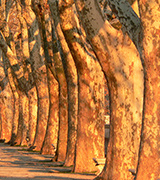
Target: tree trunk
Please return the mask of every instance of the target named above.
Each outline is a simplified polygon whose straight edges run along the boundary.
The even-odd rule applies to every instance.
[[[19,118],[18,127],[17,136],[15,142],[16,140],[17,145],[27,145],[27,141],[26,140],[28,128],[29,114],[28,109],[29,111],[28,103],[28,99],[27,94],[28,96],[28,90],[30,89],[26,89],[26,95],[24,90],[19,87],[19,82],[18,84],[19,79],[14,78],[17,88],[19,95],[19,114]],[[18,37],[16,33],[15,32],[14,39],[13,37],[14,42],[11,47],[13,52],[14,51],[15,51],[14,54],[17,58],[18,64],[16,64],[20,67],[21,71],[22,76],[23,74],[23,79],[26,81],[29,86],[28,88],[30,88],[30,85],[27,80],[25,76],[25,72],[24,70],[25,68],[23,60],[22,48],[21,47],[21,42]],[[14,65],[14,68],[16,72],[17,70]]]
[[[36,87],[38,99],[37,122],[36,132],[34,141],[32,147],[33,148],[37,151],[41,150],[45,135],[46,131],[48,118],[49,108],[49,100],[47,76],[46,67],[44,61],[44,57],[43,50],[41,46],[41,40],[39,32],[38,24],[34,13],[31,8],[31,1],[25,1],[25,7],[23,7],[23,17],[24,17],[26,21],[28,26],[30,27],[29,32],[29,38],[30,44],[29,42],[30,56],[30,61],[32,69],[34,80]]]
[[[25,101],[25,95],[23,94],[24,93],[19,91],[19,113],[18,126],[17,135],[15,140],[16,144],[17,145],[21,145],[22,139],[23,129],[24,125],[23,127],[24,124],[23,111],[24,113],[23,109],[24,109],[23,105],[23,101]]]
[[[48,80],[49,84],[50,100],[50,105],[49,116],[46,133],[45,138],[41,151],[42,154],[55,154],[55,151],[57,146],[58,134],[59,116],[59,93],[58,88],[59,88],[57,80],[54,78],[52,73],[49,68],[48,71]]]
[[[137,159],[139,143],[139,139],[141,124],[139,120],[142,116],[142,108],[143,100],[142,102],[143,92],[143,73],[139,55],[136,49],[131,41],[127,35],[123,35],[122,32],[115,29],[106,21],[105,22],[98,6],[97,2],[89,0],[85,1],[77,0],[76,2],[76,6],[79,12],[80,18],[81,19],[88,38],[100,62],[108,82],[109,91],[110,95],[110,112],[111,116],[110,123],[110,136],[109,143],[107,151],[106,163],[102,173],[95,179],[111,179],[115,180],[122,179],[134,179],[128,169],[135,169],[137,164]]]
[[[11,6],[12,5],[4,0],[1,3],[1,14],[2,18],[0,18],[1,19],[0,28],[2,30],[3,34],[1,32],[1,48],[3,52],[3,62],[5,71],[8,78],[9,83],[13,94],[13,112],[12,129],[11,138],[9,142],[12,144],[10,145],[14,145],[18,127],[19,109],[19,96],[17,90],[15,86],[15,83],[13,79],[13,74],[15,75],[18,80],[19,78],[19,82],[22,89],[24,88],[22,84],[23,84],[23,73],[22,75],[21,70],[19,67],[18,62],[14,54],[15,53],[11,50],[7,44],[11,44],[10,45],[12,49],[12,44],[15,44],[10,40],[12,39],[11,34],[10,32],[9,34],[8,17],[9,10]],[[26,83],[25,79],[24,81],[24,85]],[[5,35],[5,39],[4,37]],[[17,66],[17,70],[16,68]],[[11,69],[12,67],[12,71]]]
[[[6,125],[7,120],[6,119],[5,108],[5,104],[4,103],[2,94],[1,93],[0,102],[0,111],[1,117],[0,115],[1,126],[0,139],[5,142],[7,137],[6,128],[7,128]]]
[[[36,130],[37,118],[37,95],[36,88],[34,83],[32,70],[31,68],[30,59],[29,44],[28,29],[27,24],[22,14],[22,10],[21,5],[19,1],[16,2],[17,8],[17,12],[21,27],[21,45],[22,57],[24,73],[25,78],[27,79],[30,84],[31,87],[28,92],[28,102],[29,100],[28,111],[29,117],[28,124],[28,128],[26,136],[27,144],[29,146],[31,146],[34,140]]]
[[[79,87],[78,92],[78,123],[77,136],[76,151],[74,169],[75,172],[91,172],[97,170],[95,166],[92,158],[104,157],[104,119],[103,115],[104,110],[103,103],[104,97],[103,74],[99,65],[90,47],[83,44],[87,44],[85,37],[80,34],[78,19],[76,19],[76,15],[73,8],[73,1],[59,1],[60,20],[63,33],[64,33],[66,40],[70,49],[75,62],[78,74],[78,83]]]
[[[50,8],[54,22],[54,26],[57,34],[58,39],[60,43],[60,51],[62,51],[63,63],[67,81],[68,101],[68,131],[67,150],[66,157],[65,161],[64,166],[70,166],[74,164],[75,152],[75,148],[77,136],[77,125],[78,105],[78,90],[77,73],[75,65],[74,60],[71,54],[60,26],[58,15],[58,7],[56,2],[50,1],[49,2]]]
[[[1,92],[0,96],[1,102],[1,114],[0,112],[1,116],[1,134],[0,139],[4,139],[6,144],[7,143],[10,141],[11,135],[12,126],[13,110],[13,104],[12,100],[13,102],[12,94],[11,90],[9,86],[9,84],[8,82],[5,86],[5,89]]]
[[[5,57],[4,62],[7,72],[9,82],[13,95],[13,102],[14,100],[13,108],[13,112],[12,127],[12,132],[10,142],[11,145],[14,145],[15,143],[16,138],[18,129],[18,125],[19,113],[19,95],[15,86],[11,71],[11,68],[10,67],[6,67],[7,65],[6,59]]]
[[[5,72],[4,65],[2,57],[2,52],[0,49],[0,89],[1,107],[1,112],[2,110],[1,117],[1,139],[5,139],[5,142],[8,143],[11,137],[12,124],[13,112],[13,95]]]
[[[29,114],[29,101],[27,96],[23,93],[23,94],[21,93],[22,98],[20,98],[22,101],[21,100],[22,106],[23,122],[22,129],[22,135],[21,144],[22,146],[27,145],[28,145],[28,141],[27,138],[28,134],[28,130]]]
[[[68,107],[67,88],[67,84],[63,66],[62,61],[59,50],[58,49],[57,39],[55,34],[55,30],[53,29],[52,35],[53,47],[53,55],[55,67],[55,70],[58,82],[59,82],[59,123],[58,140],[57,149],[55,159],[58,161],[65,161],[66,155],[67,145],[68,127]]]
[[[159,111],[160,107],[160,68],[159,64],[160,60],[160,31],[160,18],[159,20],[160,12],[159,8],[160,6],[160,1],[140,1],[139,2],[140,11],[140,15],[142,23],[143,34],[142,47],[143,47],[142,56],[143,57],[142,62],[144,63],[145,79],[145,90],[143,120],[142,125],[141,144],[140,149],[138,166],[137,171],[136,180],[144,179],[149,180],[156,180],[160,177],[160,173],[159,169],[160,165],[159,159],[160,151],[159,145],[160,139],[160,123],[159,125],[160,119],[160,115]]]
[[[46,2],[40,1],[39,0],[39,4],[34,4],[34,10],[36,14],[39,24],[39,26],[41,34],[41,38],[45,55],[46,60],[47,74],[48,79],[49,97],[50,102],[49,111],[49,115],[46,132],[45,138],[43,144],[41,151],[42,154],[55,154],[55,151],[57,147],[58,134],[59,116],[59,86],[56,78],[49,67],[53,65],[53,61],[52,42],[52,29],[51,20],[48,13],[47,4],[44,3]],[[51,68],[54,69],[54,67]]]

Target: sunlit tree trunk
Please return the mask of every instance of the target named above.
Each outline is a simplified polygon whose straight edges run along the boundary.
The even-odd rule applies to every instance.
[[[39,151],[41,150],[45,135],[46,131],[49,109],[49,96],[48,89],[47,74],[46,67],[44,61],[44,52],[42,47],[38,24],[36,17],[31,7],[31,1],[25,1],[25,6],[23,6],[23,16],[25,19],[29,28],[29,43],[30,57],[30,61],[32,69],[33,74],[34,82],[36,86],[37,94],[38,98],[37,123],[35,138],[32,146],[35,150]]]
[[[9,141],[11,137],[12,124],[13,112],[13,95],[8,81],[7,74],[5,71],[4,66],[2,52],[0,49],[0,89],[1,107],[2,113],[0,113],[1,115],[1,139],[5,139],[5,143],[9,142]]]
[[[17,87],[17,88],[19,95],[19,114],[18,129],[16,138],[15,142],[16,140],[17,145],[27,145],[26,139],[27,135],[28,127],[29,114],[28,110],[28,98],[26,94],[29,94],[28,93],[26,88],[26,93],[19,86],[18,79],[15,78],[15,76],[14,76],[14,80]],[[21,69],[21,73],[23,76],[23,78],[27,83],[29,85],[28,81],[27,81],[25,76],[23,63],[23,59],[21,51],[21,41],[18,37],[16,33],[15,34],[13,38],[14,43],[12,43],[11,47],[13,52],[14,52],[15,57],[17,57],[17,60],[18,64],[12,68],[14,68],[16,72],[17,71],[16,66],[20,65],[19,66]],[[21,29],[18,30],[21,31]],[[19,32],[18,33],[19,35]]]
[[[38,99],[37,101],[37,94],[36,87],[33,85],[31,89],[30,89],[28,93],[29,103],[29,115],[28,130],[27,139],[28,137],[28,146],[31,146],[33,143],[35,136],[36,131],[37,119],[37,109],[38,111],[37,103]],[[31,68],[30,66],[29,68]]]
[[[10,143],[13,144],[17,133],[18,121],[19,112],[18,99],[19,98],[18,95],[13,78],[13,74],[11,71],[11,63],[9,63],[10,60],[11,61],[12,58],[14,62],[13,52],[10,53],[12,54],[7,53],[7,47],[8,49],[7,43],[9,44],[12,44],[11,40],[11,36],[10,36],[8,24],[7,25],[8,19],[8,15],[10,7],[10,3],[9,3],[4,0],[2,0],[1,3],[1,8],[0,13],[1,15],[0,20],[0,29],[2,30],[3,34],[3,35],[1,34],[2,41],[1,42],[1,47],[4,54],[3,55],[3,62],[5,71],[8,78],[9,83],[12,90],[14,102],[13,103],[13,114],[12,127],[12,131],[11,136]],[[7,42],[6,42],[4,38],[4,35],[7,40]],[[8,61],[7,58],[8,57],[9,61]],[[17,60],[16,61],[17,63]]]
[[[142,23],[143,38],[142,43],[142,62],[144,66],[145,76],[145,91],[144,106],[144,110],[142,126],[141,143],[140,150],[139,159],[137,171],[136,180],[146,179],[147,180],[157,180],[160,176],[160,132],[160,111],[159,113],[160,105],[160,68],[159,64],[160,60],[160,18],[159,20],[160,14],[160,1],[143,1],[139,1],[140,12],[140,16]]]
[[[15,86],[13,78],[11,71],[11,68],[7,66],[6,58],[4,58],[4,64],[6,68],[7,73],[9,82],[13,95],[13,112],[12,127],[12,132],[10,142],[11,145],[14,145],[15,144],[15,140],[17,135],[18,126],[19,112],[19,95]]]
[[[74,169],[75,172],[90,172],[96,170],[94,163],[92,158],[104,157],[104,131],[103,104],[104,96],[103,91],[104,93],[103,78],[103,74],[95,56],[94,55],[90,47],[87,43],[84,35],[80,35],[80,27],[75,13],[73,7],[74,1],[59,1],[60,20],[63,33],[64,33],[66,40],[70,49],[75,62],[78,74],[78,107],[78,123],[77,134],[76,149]]]
[[[6,130],[7,126],[6,128],[7,124],[7,121],[5,112],[5,108],[4,99],[2,98],[4,98],[2,93],[1,92],[0,103],[0,113],[1,117],[0,115],[1,126],[0,139],[4,141],[6,140],[7,136],[7,131],[6,133],[7,128]]]
[[[64,161],[66,157],[67,144],[68,128],[68,107],[67,88],[67,84],[66,77],[65,75],[63,66],[62,61],[58,47],[57,39],[54,28],[53,30],[52,28],[52,32],[53,50],[53,54],[55,69],[56,74],[58,82],[59,82],[59,124],[58,137],[58,141],[56,154],[55,159],[58,161]]]
[[[147,179],[156,179],[160,176],[158,170],[159,165],[158,162],[159,157],[158,156],[159,152],[158,151],[158,143],[159,133],[158,135],[159,129],[158,122],[159,118],[156,114],[156,107],[155,109],[156,100],[159,99],[158,92],[158,85],[159,79],[153,77],[159,77],[159,71],[158,67],[156,63],[158,57],[157,54],[159,47],[154,38],[151,38],[159,31],[159,27],[156,25],[159,25],[158,17],[159,15],[159,11],[158,7],[160,3],[158,2],[145,2],[139,1],[140,12],[140,16],[142,23],[142,27],[140,26],[136,28],[135,23],[130,21],[132,17],[133,13],[129,13],[132,11],[124,11],[124,8],[131,9],[126,3],[119,1],[110,1],[114,8],[117,7],[115,12],[118,16],[122,17],[127,15],[128,18],[119,18],[127,31],[130,29],[129,35],[139,51],[141,58],[144,70],[145,76],[144,107],[142,123],[143,127],[142,128],[141,143],[139,156],[139,160],[137,172],[137,180],[142,178]],[[137,1],[132,1],[132,0],[128,2],[130,2],[135,11],[139,17],[139,12],[137,12]],[[150,119],[152,113],[156,116]],[[142,44],[140,42],[143,35],[143,39]],[[135,18],[137,22],[141,20],[139,19]],[[160,40],[156,38],[157,42]],[[150,130],[148,132],[148,125]],[[153,66],[155,68],[149,68]],[[155,96],[151,96],[152,93]],[[148,160],[150,156],[151,160]],[[150,16],[149,20],[147,17]],[[127,29],[126,27],[131,27]],[[151,139],[148,137],[152,137]]]
[[[18,60],[15,54],[12,50],[7,44],[7,43],[3,34],[5,33],[0,32],[0,46],[5,56],[8,58],[10,67],[11,67],[13,75],[15,78],[18,84],[18,88],[23,91],[27,94],[28,90],[30,87],[30,86],[26,80],[24,76],[23,69],[18,63]]]
[[[22,133],[21,144],[22,146],[27,145],[28,145],[27,138],[28,129],[29,115],[29,101],[27,96],[23,93],[23,95],[21,92],[21,96],[20,98],[22,106],[22,116],[23,120],[22,127]]]
[[[57,80],[55,78],[49,68],[48,71],[48,79],[50,90],[49,88],[50,94],[50,107],[49,116],[46,133],[45,138],[42,149],[41,148],[41,153],[44,154],[55,154],[55,151],[57,146],[58,134],[59,116],[59,88]]]
[[[66,157],[65,161],[64,166],[70,166],[74,164],[75,152],[75,148],[77,136],[77,125],[78,105],[78,89],[77,72],[73,58],[71,54],[68,46],[60,26],[58,12],[58,4],[54,1],[50,0],[52,1],[49,1],[50,8],[52,15],[53,21],[54,19],[54,24],[55,30],[57,34],[57,37],[60,43],[60,51],[62,51],[63,63],[67,81],[68,99],[68,131],[67,150]]]
[[[3,124],[2,129],[4,133],[4,137],[0,137],[3,139],[5,139],[5,143],[8,143],[10,141],[11,137],[12,127],[13,111],[13,95],[9,85],[9,84],[8,82],[5,86],[5,89],[1,93],[0,97],[1,95],[2,104],[0,105],[4,107],[3,111],[4,109],[4,118],[2,114],[1,115],[2,122]],[[4,119],[4,120],[2,119],[3,117]]]
[[[77,0],[76,5],[85,30],[88,38],[100,62],[108,82],[109,91],[110,95],[110,112],[111,116],[110,123],[110,137],[107,152],[106,163],[104,168],[102,172],[96,179],[113,179],[111,180],[134,179],[128,169],[135,169],[137,165],[138,155],[138,150],[140,139],[139,140],[140,134],[142,113],[143,95],[143,73],[139,55],[135,47],[127,35],[123,34],[121,30],[117,30],[112,27],[108,21],[105,21],[101,13],[98,5],[96,1],[86,0],[88,1]]]
[[[23,120],[24,122],[23,115],[23,102],[25,99],[25,97],[23,93],[24,92],[18,91],[19,97],[19,104],[18,102],[19,106],[19,115],[18,124],[18,128],[17,132],[16,139],[15,138],[16,145],[21,145],[22,140],[23,128]]]
[[[21,84],[22,89],[24,88],[23,83],[27,82],[24,79],[24,77],[22,72],[18,64],[18,60],[16,59],[15,52],[12,51],[7,45],[3,37],[3,40],[1,41],[3,45],[2,48],[3,52],[6,57],[4,57],[4,63],[5,67],[8,77],[11,88],[13,93],[14,99],[14,115],[12,125],[12,131],[11,142],[10,140],[11,145],[14,145],[16,140],[18,130],[19,112],[19,96],[17,86],[15,83],[15,75],[16,77],[17,81],[19,79],[20,81],[18,82],[23,84]],[[13,49],[14,47],[14,43],[10,43],[13,44]],[[18,66],[18,68],[14,68],[17,66]],[[19,71],[16,70],[19,69]],[[8,52],[7,50],[8,48]],[[22,81],[24,80],[24,82]],[[12,48],[12,45],[11,46]],[[15,71],[15,74],[14,73]]]
[[[35,13],[39,23],[39,27],[41,36],[42,44],[43,47],[46,60],[47,74],[48,80],[49,96],[50,104],[49,111],[49,115],[46,132],[45,138],[43,144],[41,151],[42,154],[55,154],[56,147],[57,145],[58,135],[59,115],[59,88],[57,80],[55,76],[55,70],[53,62],[52,40],[52,29],[51,20],[49,16],[49,12],[47,8],[47,4],[43,1],[39,1],[38,3],[33,4],[34,10]],[[51,68],[51,65],[54,72],[53,74],[50,68]]]
[[[30,85],[31,88],[28,91],[28,97],[23,96],[26,100],[24,101],[29,104],[27,105],[26,103],[26,107],[24,110],[24,116],[27,116],[24,118],[23,127],[25,127],[28,129],[24,129],[24,132],[22,136],[24,137],[22,141],[22,145],[24,144],[23,141],[28,141],[24,143],[26,144],[30,146],[33,142],[35,134],[36,129],[37,115],[37,98],[36,89],[34,83],[31,67],[30,62],[29,64],[30,59],[29,48],[28,29],[27,24],[22,14],[22,9],[19,1],[17,1],[16,4],[17,12],[17,16],[20,23],[21,29],[21,40],[20,42],[22,58],[22,63],[24,71],[24,75]],[[22,103],[24,103],[23,100]],[[24,105],[25,107],[25,104]]]

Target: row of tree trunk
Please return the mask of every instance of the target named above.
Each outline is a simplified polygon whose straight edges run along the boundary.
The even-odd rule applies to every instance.
[[[105,97],[106,85],[109,92],[110,135],[105,164],[103,171],[96,179],[121,180],[130,180],[134,178],[129,169],[135,169],[135,180],[156,180],[160,178],[158,165],[159,161],[159,123],[160,115],[158,111],[160,104],[160,90],[159,45],[160,23],[158,18],[160,2],[145,1],[134,1],[116,0],[112,1],[80,0],[50,0],[46,1],[40,0],[26,0],[22,1],[1,0],[0,5],[0,138],[12,145],[28,146],[29,150],[40,151],[41,154],[50,154],[54,155],[53,161],[62,161],[65,166],[73,166],[73,172],[93,172],[97,170],[92,158],[105,158],[105,123],[104,116],[108,110]]]

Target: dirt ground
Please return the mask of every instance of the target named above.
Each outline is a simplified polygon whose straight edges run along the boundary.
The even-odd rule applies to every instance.
[[[96,178],[95,174],[80,174],[70,173],[71,169],[70,168],[62,167],[62,163],[58,162],[51,162],[52,156],[48,155],[42,155],[37,152],[35,152],[27,151],[26,148],[20,147],[10,146],[6,144],[2,143],[0,143],[0,180],[33,180],[31,179],[38,180],[86,180],[90,180]]]

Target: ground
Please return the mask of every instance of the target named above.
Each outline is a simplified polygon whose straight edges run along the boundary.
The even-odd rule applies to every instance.
[[[87,173],[85,174],[79,174],[71,173],[71,168],[62,167],[60,162],[51,162],[52,156],[48,155],[41,155],[40,153],[36,152],[27,151],[26,148],[22,147],[18,147],[12,146],[2,143],[0,143],[0,180],[30,180],[34,179],[35,180],[57,180],[55,179],[64,180],[87,180],[94,179],[96,175]]]

